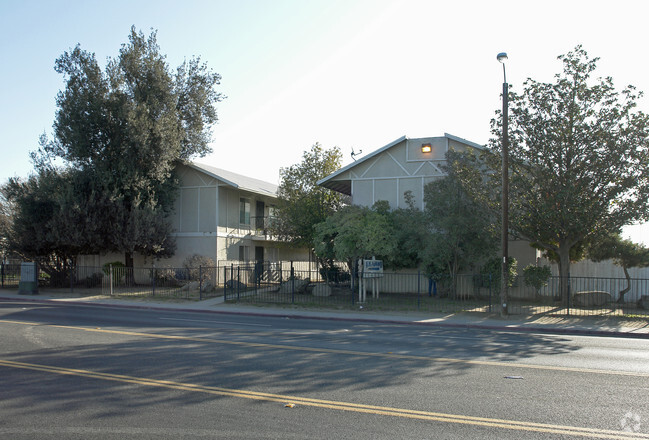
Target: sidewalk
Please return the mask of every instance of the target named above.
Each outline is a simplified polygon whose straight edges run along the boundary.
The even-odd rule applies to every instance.
[[[279,316],[297,319],[319,319],[358,322],[392,323],[406,325],[426,325],[453,328],[466,328],[537,333],[620,336],[649,339],[649,320],[637,320],[618,318],[594,317],[576,317],[530,316],[514,315],[504,318],[494,315],[469,313],[439,314],[412,312],[378,312],[362,310],[354,311],[335,311],[324,309],[317,310],[264,304],[258,306],[231,304],[224,304],[222,296],[201,301],[179,301],[159,300],[152,298],[120,298],[105,296],[91,296],[67,292],[41,290],[38,295],[19,295],[17,290],[3,289],[0,293],[0,301],[27,301],[37,303],[67,303],[79,305],[156,310],[174,310],[186,312],[262,316]]]

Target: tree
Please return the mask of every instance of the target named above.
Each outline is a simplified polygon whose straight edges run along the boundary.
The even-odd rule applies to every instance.
[[[542,287],[546,287],[551,276],[551,270],[549,266],[537,266],[533,264],[530,264],[523,269],[523,277],[525,284],[534,288],[537,298],[539,294]]]
[[[12,209],[11,205],[7,199],[4,188],[0,188],[0,259],[3,263],[9,251],[8,242],[8,237],[9,237],[12,219]]]
[[[174,243],[170,235],[171,229],[167,220],[175,199],[177,184],[172,172],[176,162],[209,153],[210,128],[217,120],[215,106],[223,97],[213,89],[220,82],[220,76],[212,72],[197,57],[185,62],[173,74],[159,48],[154,30],[147,38],[133,27],[127,44],[123,45],[117,58],[109,59],[106,69],[102,71],[93,55],[78,46],[56,59],[55,70],[66,78],[66,88],[58,93],[53,140],[42,138],[40,150],[32,156],[42,177],[55,172],[54,159],[63,159],[66,168],[76,170],[75,176],[69,182],[59,215],[64,216],[77,227],[85,216],[98,224],[89,225],[90,229],[100,231],[100,250],[124,252],[127,266],[132,266],[135,251],[146,256],[170,256],[174,250]],[[87,241],[92,235],[88,229],[81,229],[79,239]]]
[[[631,278],[628,269],[635,267],[649,267],[649,248],[626,239],[622,239],[619,234],[611,234],[592,244],[587,251],[589,259],[596,262],[612,259],[614,263],[622,268],[627,282],[627,286],[619,292],[618,303],[624,303],[624,296],[631,288]]]
[[[415,268],[421,265],[423,256],[423,252],[427,244],[431,242],[431,235],[430,230],[426,216],[423,211],[415,207],[413,195],[411,191],[405,191],[404,196],[407,208],[398,208],[390,212],[390,219],[392,226],[392,230],[396,245],[394,252],[387,257],[387,265],[396,268]]]
[[[384,201],[378,201],[372,208],[350,205],[344,207],[315,226],[314,247],[316,255],[323,261],[337,260],[347,262],[351,271],[357,259],[368,259],[372,257],[389,261],[397,247],[397,243],[390,217],[389,204]]]
[[[71,223],[65,220],[62,200],[69,194],[71,171],[59,173],[53,170],[43,169],[25,181],[18,179],[11,179],[2,189],[4,195],[12,207],[13,215],[7,231],[8,247],[26,259],[38,261],[41,268],[48,274],[53,285],[64,285],[78,254],[86,250],[88,241],[78,239],[79,228],[77,222]]]
[[[555,83],[545,83],[527,79],[522,94],[509,92],[510,112],[510,227],[517,234],[556,256],[559,265],[560,291],[563,299],[567,300],[569,293],[570,258],[575,246],[586,246],[597,237],[649,216],[649,116],[635,108],[641,95],[631,86],[616,92],[611,77],[592,79],[599,58],[590,59],[580,45],[575,50],[559,57],[563,64],[563,72],[555,75]],[[492,120],[492,132],[496,137],[491,140],[491,147],[497,154],[490,157],[491,172],[488,176],[500,181],[499,154],[502,117]]]
[[[477,188],[483,185],[483,176],[479,169],[469,165],[474,158],[471,154],[450,151],[447,155],[447,163],[444,167],[445,176],[426,185],[424,189],[425,213],[431,236],[423,253],[424,266],[441,269],[450,276],[454,292],[457,276],[460,271],[479,263],[496,252],[498,248],[498,237],[495,227],[497,221],[493,213],[472,196],[468,188]]]
[[[315,225],[324,221],[343,206],[345,199],[344,195],[319,186],[317,182],[340,168],[342,159],[342,154],[339,148],[335,147],[329,150],[324,150],[317,142],[309,150],[304,152],[302,162],[280,170],[281,181],[278,192],[278,204],[275,213],[276,218],[272,225],[273,234],[286,241],[295,247],[307,248],[313,250],[314,243]]]
[[[498,292],[501,290],[502,280],[502,257],[496,256],[485,261],[480,270],[480,280],[479,284],[483,287],[491,287],[493,291]],[[517,259],[511,256],[508,256],[507,261],[507,283],[508,287],[513,287],[518,278],[518,263]]]

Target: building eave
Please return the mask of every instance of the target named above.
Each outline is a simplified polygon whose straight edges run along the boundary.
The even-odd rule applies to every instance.
[[[335,181],[334,179],[347,171],[372,158],[395,145],[408,139],[405,135],[380,148],[355,161],[340,169],[326,177],[316,182],[317,185],[337,191],[347,195],[351,195],[351,181]]]
[[[277,198],[278,186],[271,183],[245,176],[225,170],[199,163],[192,162],[184,164],[193,169],[216,179],[226,185],[235,189],[275,198]]]

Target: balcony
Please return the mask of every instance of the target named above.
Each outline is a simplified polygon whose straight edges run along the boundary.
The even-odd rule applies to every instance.
[[[272,236],[271,235],[271,227],[274,221],[275,221],[275,217],[269,216],[257,216],[255,217],[251,217],[251,228],[250,233],[253,239],[270,240]]]

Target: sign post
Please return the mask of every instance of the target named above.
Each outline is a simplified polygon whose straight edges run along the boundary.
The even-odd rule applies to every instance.
[[[364,263],[363,265],[364,260],[360,259],[358,261],[358,267],[359,281],[358,285],[359,293],[358,291],[359,296],[358,300],[361,304],[365,302],[366,296],[365,284],[364,279],[365,278],[364,271]]]
[[[372,295],[374,299],[379,297],[378,279],[383,277],[383,260],[376,260],[374,256],[371,260],[363,260],[363,284],[365,284],[365,279],[371,279],[372,283]],[[365,286],[363,290],[365,292]]]

